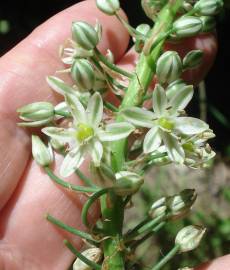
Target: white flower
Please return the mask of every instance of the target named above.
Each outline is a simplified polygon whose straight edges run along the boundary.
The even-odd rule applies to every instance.
[[[135,129],[133,125],[129,123],[123,122],[107,124],[103,126],[101,123],[103,115],[103,102],[99,92],[90,97],[86,110],[75,94],[66,94],[66,101],[73,118],[73,122],[70,128],[49,127],[42,129],[44,133],[62,144],[68,144],[69,148],[69,151],[64,160],[61,166],[60,172],[63,177],[66,177],[72,174],[82,163],[86,155],[90,155],[95,166],[100,166],[100,162],[103,154],[103,143],[106,142],[115,141],[126,138]]]
[[[185,152],[181,144],[181,136],[194,136],[208,130],[208,125],[204,122],[198,119],[190,117],[182,117],[180,116],[184,109],[190,101],[193,95],[193,86],[182,86],[173,97],[167,97],[167,93],[160,85],[156,85],[153,94],[153,112],[141,108],[135,107],[125,109],[121,112],[125,120],[137,126],[150,128],[145,137],[143,145],[145,155],[146,154],[151,153],[158,149],[161,145],[163,143],[170,159],[178,163],[184,163],[185,156]]]

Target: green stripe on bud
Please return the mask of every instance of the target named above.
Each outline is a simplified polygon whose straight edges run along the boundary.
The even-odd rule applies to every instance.
[[[78,22],[74,22],[72,25],[72,36],[74,41],[80,46],[84,49],[89,50],[91,50],[95,48],[99,42],[99,37],[97,31],[89,24],[85,22],[80,21]]]
[[[221,10],[223,6],[223,1],[221,0],[199,0],[194,6],[194,8],[199,15],[210,16],[212,16],[218,14]]]
[[[35,161],[41,166],[45,167],[50,165],[53,161],[53,154],[52,150],[50,146],[47,147],[38,136],[34,135],[32,135],[32,154]]]
[[[77,86],[80,90],[85,91],[90,90],[93,88],[95,81],[95,75],[93,67],[89,61],[85,59],[77,59],[73,64],[71,70],[71,75]]]
[[[199,33],[202,29],[202,22],[199,18],[192,16],[185,16],[187,17],[182,17],[177,20],[173,23],[173,32],[172,37],[181,38],[190,37],[195,35]]]
[[[180,230],[176,237],[175,242],[176,245],[179,245],[180,249],[178,250],[182,253],[187,252],[193,250],[198,247],[205,233],[206,229],[202,227],[193,225],[192,225],[184,227],[182,230]]]
[[[158,79],[160,83],[170,83],[177,79],[181,76],[182,70],[182,62],[177,52],[172,51],[168,51],[161,55],[157,62],[156,69],[156,74]]]
[[[198,66],[202,63],[203,56],[203,52],[200,50],[193,50],[191,51],[184,57],[183,62],[183,68],[186,69],[190,69],[194,68]]]
[[[98,8],[99,9],[103,12],[108,15],[113,15],[117,12],[118,12],[120,8],[120,4],[119,0],[96,0],[96,4]]]
[[[121,171],[117,173],[116,172],[115,178],[116,176],[116,181],[114,186],[113,189],[116,194],[120,196],[126,196],[131,195],[137,192],[141,186],[144,182],[144,178],[139,175],[135,173],[126,171]]]
[[[210,16],[201,16],[200,19],[202,22],[202,31],[203,33],[208,32],[210,32],[214,30],[216,26],[216,21],[214,17]]]

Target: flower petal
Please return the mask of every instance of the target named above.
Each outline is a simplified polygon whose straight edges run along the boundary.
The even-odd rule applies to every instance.
[[[70,93],[75,94],[75,90],[60,79],[54,76],[48,76],[47,78],[47,82],[50,87],[55,91],[60,94],[64,95],[68,93],[68,94]]]
[[[150,129],[146,135],[143,144],[143,148],[145,154],[150,153],[156,150],[160,145],[162,140],[160,135],[158,127],[154,127]]]
[[[164,143],[166,147],[166,150],[170,159],[171,160],[177,163],[181,163],[180,164],[184,163],[185,155],[184,151],[182,147],[178,141],[179,140],[172,135],[172,134],[162,131],[161,130],[161,135]]]
[[[209,129],[209,126],[203,121],[199,119],[191,117],[176,117],[174,121],[175,125],[175,129],[179,132],[188,135],[192,135],[199,134]]]
[[[69,107],[70,110],[74,118],[77,123],[85,123],[87,122],[86,113],[84,106],[82,104],[76,96],[71,94],[67,94],[66,97],[66,102]]]
[[[100,141],[95,139],[93,140],[92,141],[89,146],[90,148],[90,153],[92,157],[93,162],[96,167],[99,167],[100,165],[101,160],[103,153],[103,147]]]
[[[122,110],[121,113],[122,115],[125,120],[135,125],[136,126],[143,127],[147,127],[151,128],[153,125],[152,120],[153,120],[155,115],[151,112],[141,108],[137,107],[133,107]]]
[[[89,100],[87,108],[87,117],[90,124],[96,127],[98,126],[102,119],[103,115],[103,102],[101,96],[97,91]]]
[[[57,140],[59,142],[64,143],[68,142],[73,139],[74,133],[74,131],[68,129],[52,127],[47,127],[42,129],[42,132],[53,139]]]
[[[155,87],[154,92],[153,90],[153,95],[152,99],[153,103],[153,109],[154,111],[158,116],[162,114],[165,110],[167,106],[167,99],[165,91],[163,87],[158,84]]]
[[[76,147],[78,148],[75,148],[68,153],[64,159],[61,165],[60,171],[60,175],[63,177],[67,177],[71,175],[82,163],[84,159],[83,156],[84,153],[80,147]]]
[[[169,105],[171,105],[170,113],[176,113],[176,112],[184,109],[188,104],[191,100],[193,96],[194,91],[192,85],[187,85],[179,89],[178,90],[177,94],[172,97],[169,102]]]
[[[136,129],[135,128],[132,124],[125,122],[120,122],[116,123],[108,124],[105,131],[98,132],[99,139],[102,141],[114,141],[118,140],[123,139],[129,136],[131,132],[132,132]]]

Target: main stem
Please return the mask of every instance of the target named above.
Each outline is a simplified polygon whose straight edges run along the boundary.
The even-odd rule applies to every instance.
[[[104,241],[105,269],[114,270],[124,270],[125,268],[122,236],[122,232],[124,213],[124,204],[122,198],[110,192],[107,196],[102,198],[101,203],[102,214],[104,221],[104,228],[107,233],[111,237]],[[137,106],[142,103],[142,99],[146,92],[154,76],[157,60],[160,55],[165,39],[163,39],[156,47],[145,56],[144,51],[140,56],[134,75],[130,82],[129,86],[119,110],[133,106]],[[157,21],[152,31],[152,36],[160,33],[167,32],[170,28],[177,12],[182,3],[182,0],[169,0],[169,3],[164,7],[160,13]],[[121,140],[113,144],[113,168],[114,172],[122,170],[125,160],[125,156],[127,140]],[[122,117],[118,115],[117,122],[122,121]]]

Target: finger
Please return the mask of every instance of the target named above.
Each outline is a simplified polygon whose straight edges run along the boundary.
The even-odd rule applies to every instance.
[[[211,262],[206,263],[195,269],[198,270],[229,270],[230,268],[230,255],[225,255],[227,256],[221,257]]]
[[[84,230],[81,220],[81,208],[86,199],[84,195],[63,188],[53,183],[38,165],[32,162],[24,175],[24,180],[20,181],[19,185],[1,215],[1,225],[0,230],[1,234],[0,247],[0,252],[5,264],[5,269],[37,269],[41,270],[52,269],[59,270],[68,269],[74,257],[64,245],[62,240],[69,239],[73,243],[77,249],[80,249],[82,242],[79,238],[49,223],[45,218],[45,214],[49,213],[56,218],[69,225],[79,230]],[[58,174],[58,168],[63,158],[56,155],[56,160],[55,173]],[[94,206],[89,211],[91,218],[96,218],[97,212]],[[74,184],[79,185],[80,181],[76,177],[72,177],[67,180]],[[86,162],[81,169],[85,171],[88,165]]]
[[[0,170],[1,174],[0,193],[0,210],[12,193],[25,167],[29,157],[30,150],[29,137],[24,130],[16,126],[17,119],[16,112],[17,108],[28,103],[45,100],[55,101],[57,97],[53,94],[47,85],[45,79],[47,75],[52,74],[58,69],[63,68],[58,57],[58,48],[70,35],[71,22],[75,20],[83,20],[93,24],[98,20],[103,26],[103,36],[99,47],[104,52],[108,47],[112,50],[116,58],[119,59],[126,49],[129,37],[126,31],[117,19],[113,17],[108,17],[96,9],[94,1],[84,1],[58,14],[39,27],[28,37],[3,57],[0,59],[0,118],[1,124],[0,139],[1,159]]]

